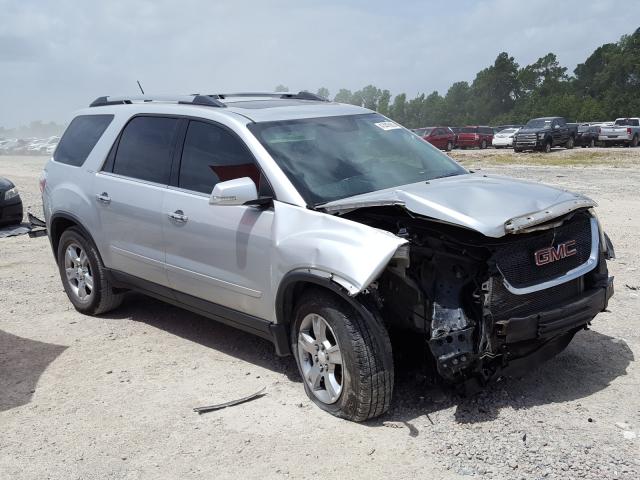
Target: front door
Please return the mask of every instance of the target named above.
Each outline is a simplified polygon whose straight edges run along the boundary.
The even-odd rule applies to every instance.
[[[209,205],[209,197],[216,183],[242,177],[250,177],[260,187],[261,175],[253,157],[240,139],[224,126],[202,121],[190,121],[187,129],[177,178],[165,193],[163,203],[163,228],[165,243],[167,273],[171,287],[180,293],[192,296],[265,319],[271,319],[273,310],[271,290],[271,233],[274,213],[272,209],[262,210],[254,207]]]

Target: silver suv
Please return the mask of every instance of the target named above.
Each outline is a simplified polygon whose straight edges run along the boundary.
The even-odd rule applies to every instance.
[[[295,356],[309,398],[331,414],[359,422],[380,415],[390,407],[394,380],[394,365],[389,332],[412,331],[431,359],[426,363],[440,381],[475,388],[503,376],[525,370],[561,351],[606,306],[614,287],[605,260],[613,257],[613,248],[593,212],[594,202],[583,196],[540,184],[469,172],[413,133],[381,115],[360,107],[333,103],[304,92],[297,94],[225,94],[159,98],[99,98],[73,118],[41,178],[48,234],[68,298],[80,313],[99,315],[118,306],[127,290],[136,290],[273,341],[277,354]]]

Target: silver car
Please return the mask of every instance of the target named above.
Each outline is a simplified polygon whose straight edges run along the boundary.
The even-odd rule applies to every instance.
[[[529,368],[561,351],[606,306],[614,287],[605,262],[615,254],[593,211],[594,202],[586,197],[540,184],[469,172],[424,140],[382,115],[360,107],[329,102],[306,92],[295,94],[227,94],[140,98],[101,97],[74,117],[43,173],[41,183],[48,232],[65,290],[77,311],[96,316],[119,306],[126,290],[136,290],[273,341],[277,354],[295,356],[308,397],[327,412],[358,422],[383,414],[390,407],[394,380],[394,365],[389,332],[410,331],[421,338],[435,376],[446,382],[471,388]]]

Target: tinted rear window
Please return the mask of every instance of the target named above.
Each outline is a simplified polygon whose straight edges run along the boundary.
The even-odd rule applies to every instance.
[[[113,173],[142,180],[163,184],[169,183],[173,151],[179,124],[179,120],[174,118],[154,117],[143,117],[134,117],[127,125],[122,133],[114,160]]]
[[[74,118],[62,137],[54,153],[53,159],[58,162],[74,166],[81,166],[85,161],[106,129],[113,119],[113,115],[83,115]]]

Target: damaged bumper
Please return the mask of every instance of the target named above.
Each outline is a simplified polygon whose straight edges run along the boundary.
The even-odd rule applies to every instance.
[[[614,291],[613,282],[613,277],[607,277],[606,286],[593,289],[584,293],[582,297],[572,302],[550,310],[522,317],[516,317],[496,322],[496,332],[498,336],[504,339],[504,343],[508,344],[531,340],[539,340],[555,336],[561,333],[587,324],[600,312],[606,309],[608,302]]]

